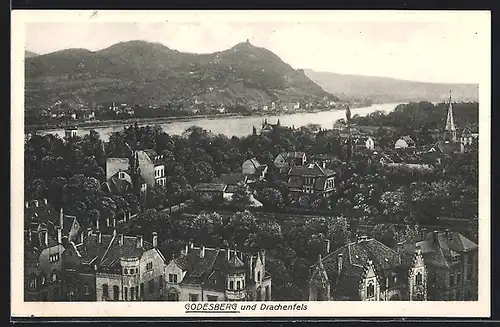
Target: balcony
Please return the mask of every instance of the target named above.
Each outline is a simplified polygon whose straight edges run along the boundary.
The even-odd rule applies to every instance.
[[[246,291],[244,290],[227,290],[225,291],[228,301],[240,301],[245,300],[246,296]]]

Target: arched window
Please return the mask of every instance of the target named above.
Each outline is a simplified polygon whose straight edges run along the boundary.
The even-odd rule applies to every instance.
[[[234,281],[231,280],[229,283],[229,288],[230,290],[234,290]]]
[[[42,275],[40,278],[41,284],[42,286],[46,284],[47,280],[45,276],[46,275]]]
[[[261,281],[261,273],[259,270],[257,276],[257,281]]]
[[[367,289],[367,297],[373,297],[375,294],[374,284],[373,281],[370,281],[368,286]]]
[[[52,282],[56,282],[58,278],[57,279],[57,274],[55,270],[53,273],[52,271],[52,276],[51,278]]]
[[[236,285],[236,289],[239,290],[240,290],[241,287],[240,282],[241,281],[237,281]]]
[[[417,286],[418,285],[422,285],[422,276],[421,272],[417,272],[415,280]]]

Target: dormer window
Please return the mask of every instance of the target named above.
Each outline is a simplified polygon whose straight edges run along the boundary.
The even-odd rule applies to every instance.
[[[125,179],[125,172],[119,172],[119,176],[118,174],[119,179]]]

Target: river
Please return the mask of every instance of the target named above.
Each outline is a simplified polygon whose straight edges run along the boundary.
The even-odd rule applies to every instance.
[[[280,115],[260,116],[231,117],[217,118],[196,118],[189,121],[176,121],[156,123],[146,123],[138,125],[159,125],[166,132],[170,134],[181,134],[188,128],[195,125],[200,127],[215,134],[223,134],[229,137],[235,136],[239,137],[251,134],[253,125],[259,130],[263,122],[266,118],[269,123],[276,123],[279,118],[281,125],[299,127],[311,124],[317,124],[324,128],[331,129],[337,120],[345,117],[345,110],[336,110],[308,113],[284,114]],[[375,104],[369,107],[351,108],[352,116],[357,115],[364,116],[376,111],[381,111],[386,113],[394,110],[399,103],[387,103],[383,104]],[[113,132],[122,131],[125,125],[116,125],[107,127],[79,127],[77,133],[80,137],[86,134],[91,130],[96,130],[104,141],[108,141],[109,135]],[[47,130],[37,132],[40,134],[57,134],[61,137],[64,137],[64,129],[58,129],[56,130]]]

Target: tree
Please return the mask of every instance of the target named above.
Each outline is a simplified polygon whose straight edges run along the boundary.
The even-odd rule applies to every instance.
[[[267,187],[262,189],[262,190],[258,192],[258,199],[262,202],[264,206],[271,208],[277,208],[282,207],[284,203],[283,201],[283,197],[280,191],[274,188]]]
[[[236,189],[232,196],[230,203],[233,206],[237,208],[244,209],[250,207],[252,203],[251,194],[251,193],[248,187],[245,183],[239,183],[236,185]]]

